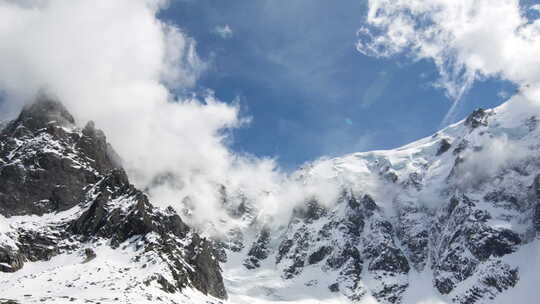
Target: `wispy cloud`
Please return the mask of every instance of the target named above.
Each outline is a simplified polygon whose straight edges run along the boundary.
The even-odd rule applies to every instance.
[[[436,0],[432,1],[412,0],[369,0],[369,10],[367,16],[367,25],[359,30],[358,50],[366,55],[380,57],[388,57],[403,53],[416,60],[427,59],[433,61],[441,75],[437,85],[442,88],[454,103],[442,123],[448,124],[453,118],[454,112],[459,102],[475,81],[485,77],[499,77],[519,85],[529,84],[534,87],[540,83],[540,57],[534,54],[540,53],[540,20],[529,20],[524,12],[538,7],[521,7],[519,0],[482,0],[478,1],[458,0]]]
[[[377,102],[384,92],[392,80],[393,76],[392,72],[386,71],[380,71],[367,89],[364,93],[361,102],[362,107],[366,108]]]
[[[233,35],[233,31],[229,25],[227,24],[225,25],[219,25],[214,28],[214,33],[224,39],[228,39],[232,37]]]
[[[501,90],[497,92],[497,96],[502,99],[508,99],[511,95],[508,91],[504,90]]]

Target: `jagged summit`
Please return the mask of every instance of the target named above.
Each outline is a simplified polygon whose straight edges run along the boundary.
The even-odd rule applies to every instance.
[[[147,196],[131,184],[116,155],[103,132],[90,122],[83,128],[76,127],[74,118],[59,101],[40,95],[34,103],[24,108],[19,116],[0,132],[0,274],[0,302],[7,296],[28,303],[69,299],[69,303],[106,302],[117,302],[120,298],[130,303],[140,303],[142,298],[151,303],[164,299],[179,302],[186,298],[186,292],[202,298],[227,298],[221,271],[210,243],[187,226],[171,207],[165,210],[154,207]],[[47,297],[33,297],[26,284],[47,289]],[[35,272],[35,265],[47,265],[55,265]],[[58,288],[58,283],[68,289]]]
[[[490,111],[486,111],[485,109],[481,108],[477,108],[465,119],[464,124],[471,127],[472,129],[476,128],[480,126],[487,126],[487,119],[490,115]]]
[[[110,170],[120,167],[116,155],[102,131],[95,129],[93,123],[89,123],[83,130],[77,128],[73,117],[60,102],[40,94],[34,103],[24,108],[18,118],[9,123],[7,128],[0,132],[0,177],[4,182],[0,183],[0,212],[6,215],[29,214],[40,214],[48,212],[66,210],[76,205],[82,198],[82,189],[96,181]]]
[[[34,102],[25,106],[18,117],[15,121],[17,125],[21,124],[32,130],[37,130],[41,128],[46,128],[49,124],[54,123],[63,126],[75,126],[75,120],[71,114],[59,100],[46,94],[47,93],[40,92],[36,97]]]

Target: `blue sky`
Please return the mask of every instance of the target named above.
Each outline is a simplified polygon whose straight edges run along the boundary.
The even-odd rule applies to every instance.
[[[253,118],[251,123],[233,133],[232,149],[236,151],[261,156],[276,157],[282,168],[291,169],[322,156],[336,156],[352,152],[393,148],[431,134],[438,129],[451,104],[443,91],[432,86],[438,78],[437,70],[431,62],[425,60],[417,62],[403,56],[380,59],[365,56],[356,50],[357,30],[361,27],[367,7],[364,1],[343,0],[338,2],[330,1],[291,0],[286,2],[238,0],[234,1],[201,0],[197,1],[174,1],[160,17],[177,25],[196,40],[199,55],[210,63],[210,68],[202,76],[198,83],[198,90],[212,89],[220,100],[240,103],[243,115]],[[512,93],[514,89],[510,84],[492,79],[476,83],[463,99],[453,120],[460,120],[476,107],[493,107],[505,100],[504,93]],[[226,25],[232,30],[232,36],[223,38],[215,30]]]

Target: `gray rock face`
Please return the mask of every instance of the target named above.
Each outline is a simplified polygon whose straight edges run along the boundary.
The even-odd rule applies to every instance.
[[[487,126],[487,119],[489,115],[489,112],[481,108],[474,110],[466,119],[464,124],[474,129],[480,126]]]
[[[84,188],[98,181],[101,176],[118,165],[112,157],[112,148],[107,144],[104,134],[90,123],[81,131],[75,128],[73,118],[59,102],[41,96],[35,103],[25,108],[16,120],[12,121],[0,134],[0,202],[0,213],[7,215],[38,214],[66,210],[78,204],[82,198]]]
[[[451,148],[451,144],[449,143],[447,139],[442,139],[441,141],[437,152],[436,155],[439,156],[447,151]]]
[[[248,253],[248,256],[244,262],[244,266],[249,269],[257,268],[260,267],[260,262],[268,257],[269,253],[269,249],[268,247],[270,239],[270,233],[268,229],[262,229],[256,241],[252,245],[252,246]]]
[[[384,283],[370,290],[377,299],[391,303],[399,303],[400,296],[406,289],[408,285],[406,277],[410,269],[409,262],[398,246],[393,225],[383,217],[380,209],[372,198],[368,195],[357,197],[350,192],[344,192],[336,207],[332,210],[327,210],[321,207],[314,202],[310,202],[307,209],[303,212],[296,212],[278,249],[276,264],[283,269],[283,279],[291,279],[300,275],[306,267],[318,267],[324,272],[334,272],[338,274],[336,282],[329,285],[329,289],[334,292],[342,292],[353,301],[360,300],[368,291],[360,282],[366,275],[382,282],[391,277],[396,278],[393,282]]]
[[[24,226],[10,233],[15,244],[0,247],[0,272],[13,272],[23,268],[26,261],[46,261],[61,253],[76,253],[84,250],[85,262],[99,258],[90,248],[81,249],[101,240],[106,240],[112,248],[118,248],[123,244],[136,244],[140,260],[157,260],[168,268],[169,276],[160,274],[146,280],[145,285],[154,280],[167,292],[178,292],[187,287],[195,288],[206,294],[223,299],[227,298],[220,267],[210,243],[189,228],[172,208],[164,210],[154,207],[145,194],[130,184],[127,175],[120,166],[118,157],[107,142],[103,132],[95,128],[91,121],[83,130],[76,128],[74,119],[59,102],[40,96],[36,102],[23,110],[17,119],[9,123],[0,134],[0,214],[7,217],[18,215],[39,215],[66,210],[74,210],[71,216],[44,222],[41,226]]]
[[[20,253],[16,251],[9,247],[2,247],[0,250],[0,272],[14,272],[22,268],[24,263],[24,256]]]
[[[200,237],[189,228],[180,218],[172,208],[162,211],[152,206],[145,195],[130,184],[124,171],[120,169],[114,169],[96,185],[87,197],[92,197],[92,201],[86,202],[89,206],[81,216],[70,223],[67,229],[75,235],[81,236],[83,241],[87,242],[97,238],[104,238],[110,240],[110,244],[114,248],[134,237],[143,237],[149,234],[154,233],[159,236],[156,242],[143,245],[145,252],[153,252],[162,258],[161,262],[167,264],[176,282],[167,282],[163,276],[157,281],[169,291],[179,291],[188,286],[194,287],[207,294],[220,298],[226,298],[227,294],[224,287],[219,264],[213,255],[213,251],[208,241]],[[131,201],[129,206],[110,206],[110,202],[119,199]],[[189,261],[190,267],[186,267],[186,261]]]
[[[323,207],[315,201],[307,202],[305,208],[295,211],[284,233],[275,234],[263,229],[246,252],[245,268],[252,269],[260,267],[262,261],[275,258],[275,267],[282,270],[281,279],[286,280],[299,280],[307,268],[312,273],[315,267],[324,277],[326,272],[337,279],[326,286],[331,292],[340,292],[353,301],[361,301],[368,293],[382,303],[403,303],[403,296],[408,288],[417,288],[409,282],[411,272],[421,272],[428,269],[433,273],[433,283],[438,292],[449,297],[452,302],[466,304],[479,303],[494,298],[503,291],[516,285],[519,280],[519,269],[504,262],[501,258],[516,251],[523,242],[523,236],[510,229],[490,227],[491,213],[480,207],[478,202],[463,194],[453,195],[436,210],[419,207],[412,203],[402,203],[395,215],[389,217],[370,195],[357,196],[346,190],[333,208]],[[522,200],[504,192],[488,193],[485,199],[497,202]],[[268,239],[279,239],[279,245],[273,249],[269,247]],[[462,282],[470,281],[467,288],[456,289]],[[305,284],[317,284],[310,281]]]
[[[521,242],[520,236],[509,229],[494,229],[485,224],[488,218],[484,215],[475,211],[476,203],[464,195],[452,197],[446,208],[441,209],[433,224],[431,233],[434,244],[432,255],[432,260],[435,278],[435,285],[442,294],[448,294],[455,288],[457,284],[474,275],[478,274],[483,277],[482,268],[487,267],[493,263],[497,263],[506,269],[498,279],[504,282],[503,286],[513,286],[517,281],[517,270],[499,261],[495,262],[494,258],[500,257],[513,252]],[[464,294],[462,303],[475,303]],[[499,285],[482,287],[486,289],[492,288],[499,291]],[[497,276],[493,272],[491,276]],[[482,298],[478,294],[476,298]],[[469,252],[471,254],[463,254]]]

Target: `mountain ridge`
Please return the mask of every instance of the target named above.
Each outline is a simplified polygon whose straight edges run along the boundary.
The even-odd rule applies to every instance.
[[[464,304],[501,303],[525,287],[531,274],[518,257],[534,253],[540,226],[540,157],[535,153],[540,147],[540,133],[535,112],[519,105],[519,96],[500,107],[488,110],[478,109],[465,119],[430,136],[397,149],[354,153],[342,157],[322,159],[306,165],[292,174],[291,178],[301,184],[317,187],[321,181],[333,187],[338,196],[310,196],[293,206],[290,216],[275,223],[261,210],[256,198],[228,193],[225,185],[219,185],[224,207],[234,224],[221,226],[220,237],[205,239],[206,231],[190,227],[175,210],[183,210],[181,205],[163,209],[154,207],[147,195],[131,184],[118,156],[107,142],[105,134],[90,123],[79,129],[70,113],[57,101],[44,97],[25,109],[0,132],[0,269],[6,279],[0,278],[0,291],[21,303],[41,302],[138,302],[170,301],[178,303],[218,303],[228,298],[231,303],[257,303],[319,301],[326,303],[419,303],[427,301]],[[28,294],[25,286],[46,286],[36,295]],[[93,295],[92,290],[100,291],[100,296]]]
[[[539,197],[536,189],[540,171],[540,159],[536,156],[539,140],[535,111],[519,106],[519,96],[500,107],[488,110],[477,109],[465,119],[430,136],[397,149],[356,153],[340,157],[320,160],[305,166],[292,175],[305,184],[316,184],[321,179],[334,182],[343,193],[335,202],[309,201],[301,213],[294,212],[288,224],[271,232],[268,238],[276,240],[273,245],[260,241],[256,233],[240,253],[231,253],[249,262],[249,268],[267,263],[265,270],[272,266],[287,287],[301,290],[307,286],[325,288],[328,294],[341,294],[351,302],[382,303],[412,303],[418,277],[425,275],[424,283],[430,282],[425,300],[447,303],[499,303],[498,298],[522,283],[519,276],[524,267],[512,259],[522,249],[536,243]],[[287,288],[279,287],[271,292],[275,295],[266,299],[288,298]],[[247,269],[245,277],[265,272]],[[228,266],[235,271],[242,267],[237,264]],[[252,255],[251,252],[265,252],[265,255]]]

